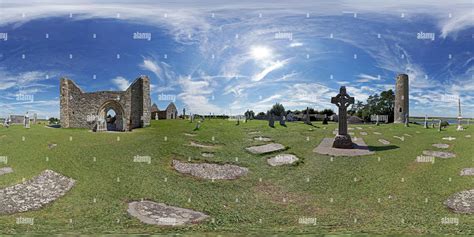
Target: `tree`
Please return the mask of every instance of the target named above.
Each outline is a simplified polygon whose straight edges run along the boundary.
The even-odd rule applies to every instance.
[[[370,116],[378,114],[379,115],[389,115],[389,122],[393,122],[394,104],[395,96],[392,90],[384,91],[379,94],[370,95],[368,98],[366,104],[358,100],[355,104],[353,104],[351,108],[348,112],[350,115],[354,115],[359,117],[366,121],[370,121]]]
[[[328,116],[328,117],[336,113],[332,110],[330,109],[325,109],[321,111],[320,114],[324,115],[324,114]]]
[[[270,113],[272,113],[277,116],[281,116],[285,115],[285,109],[283,105],[279,103],[277,103],[271,108]]]

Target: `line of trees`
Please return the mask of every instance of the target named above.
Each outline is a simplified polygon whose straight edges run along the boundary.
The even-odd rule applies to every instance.
[[[394,108],[395,96],[394,91],[390,89],[391,90],[383,91],[379,94],[375,94],[368,97],[366,104],[361,101],[356,101],[348,112],[349,115],[359,117],[368,123],[370,120],[370,116],[378,114],[379,115],[388,115],[389,122],[394,122]]]

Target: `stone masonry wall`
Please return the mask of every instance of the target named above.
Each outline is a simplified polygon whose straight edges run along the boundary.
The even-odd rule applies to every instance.
[[[122,111],[116,111],[116,113],[122,113],[123,121],[123,129],[126,131],[138,127],[143,127],[145,123],[140,121],[140,117],[147,118],[148,125],[150,120],[150,103],[146,104],[143,103],[144,97],[150,98],[149,93],[149,81],[147,77],[143,76],[135,81],[126,91],[103,91],[88,93],[83,92],[73,81],[66,78],[60,79],[60,108],[61,106],[60,116],[61,126],[64,128],[86,128],[91,129],[95,126],[95,121],[102,109],[109,107],[112,103],[116,107],[121,107]],[[143,84],[148,84],[146,88],[142,87]],[[148,83],[143,83],[144,80]]]

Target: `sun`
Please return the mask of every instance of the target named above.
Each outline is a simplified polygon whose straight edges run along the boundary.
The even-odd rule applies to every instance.
[[[250,51],[250,53],[253,59],[258,60],[266,59],[267,58],[271,57],[272,53],[272,50],[269,48],[265,46],[253,46]]]

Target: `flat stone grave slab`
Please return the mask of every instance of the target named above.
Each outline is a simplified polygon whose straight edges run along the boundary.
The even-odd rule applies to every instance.
[[[354,138],[353,141],[354,145],[354,149],[346,149],[334,148],[332,147],[334,140],[334,138],[323,138],[322,142],[312,151],[321,154],[335,156],[359,156],[375,154],[375,152],[369,150],[367,146],[362,138]]]
[[[444,137],[441,139],[445,140],[449,140],[449,141],[457,139],[454,137]]]
[[[424,152],[423,150],[423,155],[431,156],[439,158],[447,159],[449,158],[453,158],[457,156],[453,153],[448,152],[438,151],[425,150]]]
[[[226,179],[224,180],[236,179],[247,174],[249,169],[240,166],[227,164],[223,165],[206,163],[187,163],[181,162],[177,160],[173,160],[173,165],[174,169],[180,173],[185,174],[189,174],[196,177],[206,179],[212,179],[210,180],[219,179]]]
[[[196,134],[188,133],[184,133],[185,136],[194,137],[198,135]]]
[[[473,176],[474,174],[474,168],[465,168],[461,170],[460,175],[463,176]]]
[[[450,147],[449,146],[448,144],[444,144],[436,143],[438,144],[434,144],[431,146],[442,149],[446,149]]]
[[[389,145],[390,143],[390,142],[384,139],[378,139],[379,142],[385,145]]]
[[[466,135],[465,137],[467,138],[471,138],[471,135]]]
[[[189,146],[197,147],[202,148],[215,148],[215,146],[211,145],[206,145],[198,143],[191,141]]]
[[[366,136],[367,134],[368,136],[367,132],[360,132],[360,135]]]
[[[4,168],[0,168],[0,176],[6,174],[14,172],[12,171],[14,170],[10,167],[2,167]]]
[[[267,163],[272,166],[279,166],[283,165],[292,164],[297,161],[299,160],[295,155],[291,154],[280,154],[271,158],[267,159]]]
[[[378,132],[373,132],[373,134],[378,135],[382,135],[382,133]]]
[[[206,152],[201,153],[202,156],[207,158],[211,158],[214,157],[214,153]]]
[[[37,176],[20,184],[8,187],[0,190],[0,214],[9,214],[23,212],[38,209],[49,203],[50,203],[63,196],[74,186],[75,180],[72,179],[50,170],[46,170]]]
[[[260,136],[259,137],[255,137],[254,140],[259,141],[269,142],[273,140],[272,139],[268,137],[264,137]]]
[[[247,134],[251,135],[258,134],[261,132],[259,131],[252,131]]]
[[[264,145],[256,146],[255,146],[244,148],[248,151],[254,154],[262,154],[274,152],[278,151],[285,150],[285,148],[282,144],[276,143],[272,143]]]
[[[449,209],[456,213],[461,213],[470,214],[474,213],[474,189],[470,189],[472,190],[466,190],[456,193],[448,198],[444,203]]]
[[[163,203],[158,203],[150,201],[141,201],[139,202],[131,202],[128,204],[128,208],[127,212],[132,216],[138,218],[142,222],[148,224],[163,226],[179,226],[189,224],[195,224],[200,222],[208,218],[209,216],[203,213],[188,209],[177,207],[167,205]]]

